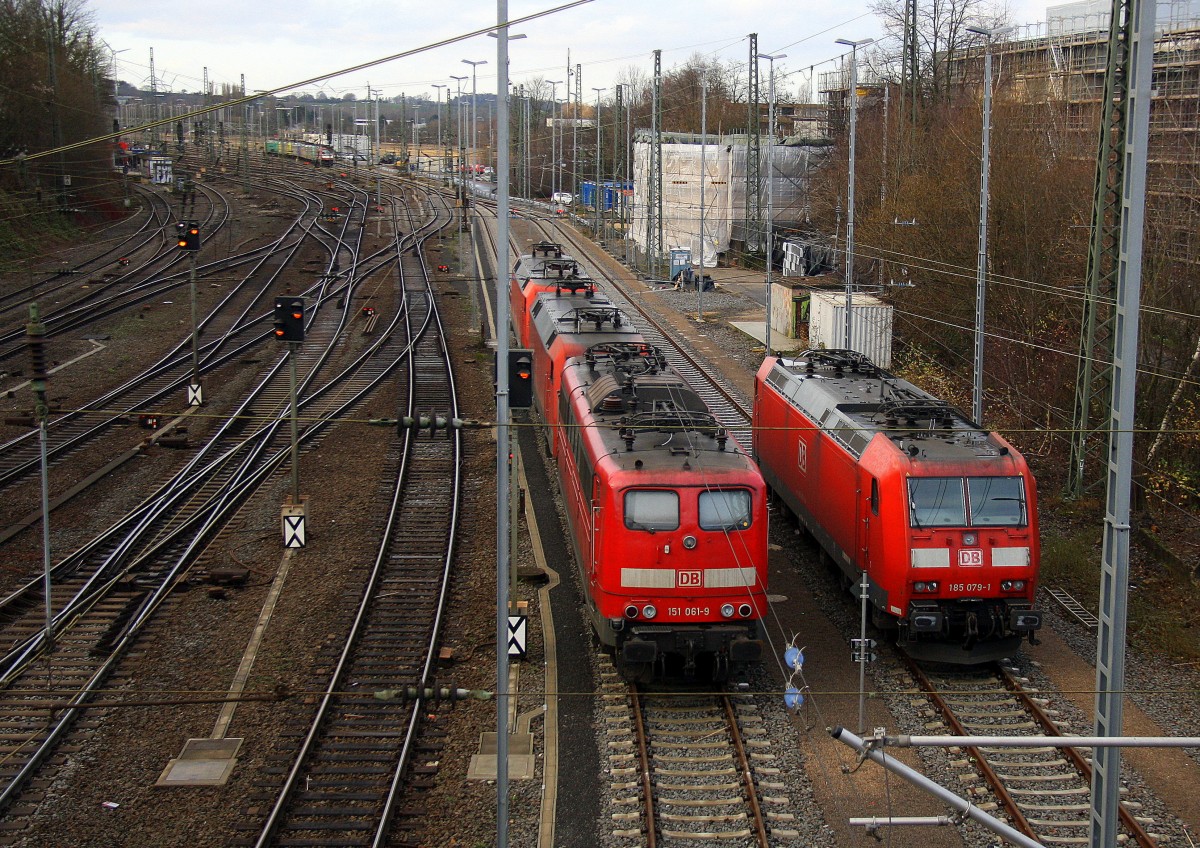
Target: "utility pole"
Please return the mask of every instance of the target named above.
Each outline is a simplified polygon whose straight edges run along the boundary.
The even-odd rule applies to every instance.
[[[745,248],[747,253],[753,254],[761,250],[762,202],[761,145],[759,85],[757,33],[750,33],[749,38],[750,57],[748,65],[748,109],[746,165],[745,214]]]
[[[559,191],[558,184],[559,161],[556,144],[558,126],[561,115],[556,94],[556,87],[564,81],[546,80],[552,87],[552,94],[551,101],[553,112],[553,116],[551,124],[552,135],[551,166],[551,197],[553,202],[555,194]]]
[[[663,249],[662,197],[663,186],[662,181],[661,135],[662,99],[661,50],[654,50],[653,54],[654,58],[654,73],[652,85],[652,113],[651,146],[649,158],[649,166],[647,220],[647,276],[654,280],[660,272]]]
[[[978,227],[978,244],[974,341],[974,363],[972,405],[972,415],[976,424],[983,424],[983,410],[984,331],[986,290],[990,155],[990,134],[992,95],[992,42],[1000,31],[970,25],[966,31],[982,35],[985,39],[982,120],[980,209]]]
[[[771,336],[772,324],[773,218],[774,153],[776,144],[775,109],[774,76],[773,66],[774,60],[786,58],[786,54],[757,54],[754,60],[767,59],[769,63],[768,97],[769,125],[767,184],[767,208],[766,221],[767,233],[764,253],[766,261],[765,332],[765,356],[769,358],[772,354]]]
[[[596,92],[596,112],[595,116],[596,134],[596,154],[595,173],[596,177],[594,189],[594,238],[601,239],[600,219],[603,203],[603,195],[601,183],[601,142],[602,136],[600,118],[600,94],[607,89],[593,86],[592,90]]]
[[[457,82],[456,104],[456,133],[458,158],[457,165],[457,187],[458,204],[460,209],[459,222],[459,235],[461,244],[461,230],[462,220],[465,215],[465,191],[462,183],[465,177],[463,135],[463,117],[462,84],[468,77],[464,75],[460,76],[453,75],[449,77]],[[460,273],[461,271],[461,249],[460,252]]]
[[[472,72],[471,76],[472,82],[471,121],[471,148],[470,165],[474,166],[478,162],[477,131],[477,106],[476,79],[477,65],[488,64],[486,60],[473,61],[463,58],[462,62],[472,66]],[[474,175],[472,166],[471,180],[473,186]]]
[[[613,143],[612,176],[613,189],[612,194],[612,205],[609,216],[611,222],[610,231],[615,238],[615,233],[617,213],[624,198],[622,172],[620,157],[623,135],[621,126],[623,115],[624,102],[623,97],[625,85],[619,83],[615,88],[615,99],[613,111]]]
[[[707,89],[707,79],[703,79],[701,83],[701,155],[700,178],[699,242],[699,260],[700,273],[697,282],[697,322],[703,322],[704,257],[705,249],[705,184],[707,180],[706,163],[707,132],[706,115]]]
[[[874,38],[854,41],[839,38],[836,43],[851,46],[851,63],[849,89],[849,150],[848,173],[847,224],[847,240],[845,264],[845,316],[844,339],[846,349],[853,350],[852,341],[852,317],[854,282],[853,273],[854,251],[855,185],[855,162],[857,95],[857,48],[873,43]]]
[[[508,61],[509,34],[507,0],[497,0],[497,118],[498,122],[497,199],[498,225],[497,252],[497,284],[500,295],[497,299],[497,378],[496,401],[497,439],[496,463],[497,485],[496,581],[497,597],[496,643],[497,659],[496,679],[497,703],[496,731],[497,847],[508,847],[508,732],[509,679],[508,646],[510,603],[508,577],[510,554],[507,523],[511,493],[509,487],[510,408],[508,368],[509,346],[509,313],[506,289],[509,264],[509,192],[510,165],[509,158]]]
[[[574,92],[572,165],[572,175],[573,195],[576,199],[580,197],[580,180],[578,168],[578,137],[579,121],[582,107],[581,64],[577,63],[575,67],[574,78],[575,85]]]
[[[437,147],[439,155],[441,159],[441,169],[444,173],[446,169],[446,159],[443,141],[443,126],[441,109],[442,89],[448,89],[448,84],[431,84],[437,92],[437,111],[438,133]]]
[[[251,104],[243,103],[242,108],[242,115],[240,145],[239,162],[243,183],[243,191],[249,194],[249,177],[247,127],[249,119]],[[242,99],[246,96],[245,76],[241,74],[240,79]]]
[[[1111,399],[1110,403],[1106,509],[1100,582],[1101,592],[1097,642],[1095,736],[1122,736],[1130,560],[1132,468],[1133,462],[1141,284],[1150,116],[1153,79],[1156,4],[1150,0],[1114,0],[1112,33],[1118,32],[1118,19],[1129,25],[1128,52],[1123,63],[1127,87],[1123,104],[1122,181],[1114,186],[1120,193],[1120,224],[1117,240]],[[1105,848],[1118,844],[1120,795],[1120,747],[1096,747],[1093,753],[1091,840],[1092,848]],[[1115,74],[1119,66],[1110,63],[1108,71]]]

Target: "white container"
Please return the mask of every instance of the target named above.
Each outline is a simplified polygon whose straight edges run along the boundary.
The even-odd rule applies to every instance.
[[[864,354],[877,365],[886,369],[891,367],[893,307],[870,294],[854,293],[852,297],[852,348]],[[812,347],[845,349],[845,312],[846,300],[844,292],[814,291],[811,295],[809,318],[809,339]]]

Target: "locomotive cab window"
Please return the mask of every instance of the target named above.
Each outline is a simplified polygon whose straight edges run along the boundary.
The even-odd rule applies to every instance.
[[[918,528],[958,526],[1022,526],[1028,522],[1023,479],[1019,477],[974,477],[968,478],[909,478],[910,513],[912,526]]]
[[[727,531],[748,529],[751,524],[751,496],[748,490],[702,491],[699,496],[699,516],[698,521],[700,528],[704,530]]]
[[[966,517],[963,478],[909,478],[910,515],[912,526],[919,528],[928,527],[967,526]]]
[[[967,477],[972,525],[981,526],[1023,526],[1026,522],[1026,509],[1023,479],[1019,477]]]
[[[665,531],[679,529],[679,496],[675,491],[655,490],[633,490],[626,493],[624,499],[624,519],[626,528],[634,530]]]

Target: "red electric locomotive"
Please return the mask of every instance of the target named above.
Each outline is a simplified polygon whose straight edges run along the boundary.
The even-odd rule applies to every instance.
[[[595,283],[587,277],[577,261],[564,253],[562,245],[554,242],[540,242],[532,245],[530,254],[522,255],[516,264],[510,282],[510,306],[513,326],[521,347],[529,347],[529,314],[538,295],[544,292],[577,294],[581,292],[590,297],[595,291]]]
[[[998,434],[985,432],[955,408],[874,365],[865,356],[849,350],[810,350],[794,358],[768,357],[755,377],[754,453],[767,482],[810,531],[843,572],[845,582],[855,592],[865,570],[875,625],[898,630],[899,645],[914,658],[955,663],[979,663],[1012,654],[1025,636],[1035,645],[1042,614],[1033,608],[1040,555],[1035,482],[1022,456]]]
[[[558,424],[562,410],[559,400],[565,363],[572,357],[582,354],[592,345],[603,343],[641,342],[642,338],[626,315],[606,298],[590,289],[575,293],[542,293],[535,298],[526,320],[530,328],[532,359],[532,384],[535,403],[541,412],[545,425],[553,430]],[[556,438],[550,440],[552,453],[557,455],[559,447]]]
[[[644,342],[621,311],[601,296],[545,292],[536,297],[530,310],[535,403],[548,425],[574,550],[593,628],[601,643],[613,648],[617,664],[625,678],[644,681],[666,674],[719,681],[742,675],[763,656],[761,620],[766,611],[767,537],[766,487],[756,466],[681,377],[668,369],[660,352]]]

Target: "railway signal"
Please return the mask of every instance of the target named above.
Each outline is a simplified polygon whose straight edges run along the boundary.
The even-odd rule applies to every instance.
[[[201,244],[199,223],[195,221],[185,222],[180,221],[176,223],[177,239],[177,245],[180,250],[191,251],[199,251]]]
[[[279,297],[275,299],[274,318],[274,334],[277,339],[289,342],[303,342],[305,334],[304,325],[304,299],[299,297]]]
[[[509,401],[510,408],[529,408],[532,403],[532,351],[527,349],[511,349],[508,353]]]

